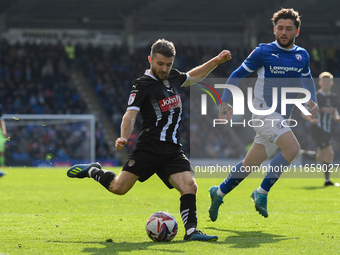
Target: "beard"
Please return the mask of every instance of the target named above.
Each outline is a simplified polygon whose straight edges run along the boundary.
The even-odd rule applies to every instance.
[[[280,46],[284,48],[287,48],[293,44],[294,44],[295,38],[294,38],[290,40],[286,43],[284,43],[278,38],[276,38],[277,41]]]
[[[167,78],[168,74],[168,72],[164,77],[164,78],[159,77],[158,73],[157,75],[157,70],[154,68],[151,69],[153,76],[154,74],[155,79],[156,77],[157,79],[162,81],[163,80]]]

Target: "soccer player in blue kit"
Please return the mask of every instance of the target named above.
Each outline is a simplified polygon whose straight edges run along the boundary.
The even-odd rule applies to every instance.
[[[315,85],[311,75],[309,64],[310,58],[306,50],[294,44],[295,38],[299,35],[301,23],[299,13],[293,9],[282,9],[273,14],[272,21],[274,28],[275,41],[268,44],[259,44],[241,65],[232,73],[227,82],[229,84],[237,86],[242,78],[255,71],[258,77],[254,89],[253,107],[258,110],[267,110],[271,108],[273,95],[272,89],[277,88],[278,98],[281,99],[281,88],[288,87],[294,87],[307,89],[311,94],[311,99],[308,103],[310,107],[310,118],[317,118],[318,110]],[[270,157],[279,147],[280,153],[273,158],[269,165],[268,170],[260,186],[252,192],[251,197],[255,204],[255,208],[263,217],[268,217],[267,204],[267,196],[271,188],[279,178],[284,168],[290,165],[299,152],[300,146],[291,129],[285,125],[275,125],[290,117],[294,105],[287,104],[286,111],[286,115],[281,115],[281,102],[278,102],[276,109],[271,115],[257,115],[253,114],[252,119],[262,120],[263,125],[257,125],[260,127],[254,127],[256,134],[253,144],[243,160],[234,166],[225,180],[218,186],[211,187],[209,191],[211,199],[211,205],[209,209],[209,215],[212,222],[217,220],[219,207],[223,202],[223,197],[236,187],[240,182],[248,176],[254,167],[260,167],[262,163]],[[228,103],[232,95],[228,89],[225,89],[222,98],[222,104],[220,107],[220,119],[231,118],[232,108]],[[265,119],[274,119],[278,121],[273,125],[273,121],[265,121]]]

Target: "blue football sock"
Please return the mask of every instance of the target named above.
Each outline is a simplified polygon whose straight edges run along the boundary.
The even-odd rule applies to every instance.
[[[232,168],[228,176],[220,185],[220,189],[223,194],[227,194],[228,193],[233,189],[245,178],[251,173],[244,170],[243,168],[241,172],[242,162],[243,161],[241,161]]]
[[[265,191],[269,192],[270,189],[280,177],[282,173],[285,169],[285,167],[289,165],[290,163],[283,157],[281,153],[280,153],[276,156],[275,156],[271,162],[267,173],[261,184],[261,186]]]

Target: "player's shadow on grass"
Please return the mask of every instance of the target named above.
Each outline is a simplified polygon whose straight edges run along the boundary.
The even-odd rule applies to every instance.
[[[67,242],[63,241],[52,241],[58,243],[70,243],[82,245],[87,244],[99,244],[103,246],[99,248],[97,247],[90,247],[82,248],[81,253],[84,254],[96,255],[111,254],[109,255],[116,254],[121,254],[121,252],[125,252],[140,251],[141,253],[149,251],[154,251],[160,254],[169,253],[184,253],[186,252],[183,250],[174,249],[172,246],[185,241],[158,242],[151,242],[153,241],[135,243],[123,242],[115,243],[114,241],[110,242],[92,242],[70,241]],[[154,246],[158,246],[158,248],[150,249],[148,248]]]
[[[131,243],[127,242],[115,243],[114,242],[110,243],[103,243],[107,246],[106,247],[100,248],[84,248],[81,253],[84,253],[93,255],[112,254],[121,254],[121,252],[125,252],[140,251],[141,253],[149,251],[154,251],[160,254],[169,253],[182,253],[186,252],[184,251],[173,249],[171,244],[175,244],[179,242],[171,241],[173,242],[160,243],[154,242],[149,242]],[[149,247],[154,246],[161,246],[163,243],[162,247],[150,250]],[[166,247],[164,247],[165,243]]]
[[[319,190],[324,189],[329,187],[321,186],[305,186],[296,188],[295,189],[313,190]]]
[[[286,238],[285,236],[281,235],[276,235],[272,234],[264,233],[261,231],[236,231],[232,230],[220,229],[213,227],[209,227],[206,229],[210,229],[227,232],[234,234],[236,234],[228,236],[224,241],[220,234],[218,243],[224,242],[223,243],[231,245],[230,248],[256,248],[261,246],[262,245],[272,243],[276,243],[282,241],[292,239],[296,239],[294,238]]]

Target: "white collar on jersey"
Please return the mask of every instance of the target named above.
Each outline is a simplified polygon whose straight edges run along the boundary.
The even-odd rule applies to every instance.
[[[150,69],[147,69],[144,74],[158,81],[159,80],[150,73]]]
[[[281,46],[279,44],[276,39],[274,42],[277,47],[283,50],[288,51],[293,51],[296,47],[295,43],[293,46],[294,47],[290,49],[284,48]]]

